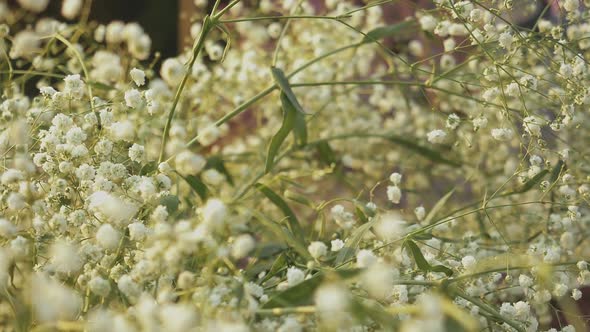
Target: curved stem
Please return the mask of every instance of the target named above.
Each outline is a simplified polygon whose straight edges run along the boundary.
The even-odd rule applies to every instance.
[[[208,34],[216,24],[216,21],[211,19],[210,15],[206,15],[203,22],[203,27],[192,51],[192,56],[189,62],[182,80],[178,86],[175,95],[171,108],[169,112],[163,135],[158,162],[160,163],[164,158],[165,150],[173,117],[177,106],[193,66],[199,54],[204,46],[205,41]]]

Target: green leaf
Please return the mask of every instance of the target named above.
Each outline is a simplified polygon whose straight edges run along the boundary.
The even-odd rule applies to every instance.
[[[322,283],[326,278],[326,273],[320,272],[308,279],[295,286],[289,288],[278,293],[262,306],[262,308],[267,309],[282,307],[298,306],[312,304],[315,291]],[[341,270],[329,271],[336,274],[339,278],[344,280],[355,277],[360,273],[361,269],[350,269],[348,270]]]
[[[405,21],[390,25],[376,28],[366,33],[362,41],[364,43],[368,43],[378,41],[381,39],[399,34],[402,32],[409,31],[415,23],[414,21],[410,20],[409,21]]]
[[[284,250],[288,248],[283,245],[285,244],[277,243],[270,243],[265,245],[259,249],[256,257],[259,259],[265,259],[270,258],[284,251]]]
[[[320,286],[325,277],[321,272],[312,277],[271,297],[263,306],[264,309],[268,309],[272,308],[298,306],[312,304],[315,290]]]
[[[532,178],[525,182],[522,187],[512,192],[513,194],[520,193],[524,193],[530,190],[542,181],[542,179],[550,172],[547,170],[543,170],[537,174]]]
[[[266,281],[277,274],[282,269],[287,266],[287,258],[285,253],[281,253],[273,263],[268,272],[261,281],[261,283],[265,282]]]
[[[175,213],[178,209],[180,202],[179,198],[177,196],[173,195],[167,195],[160,198],[160,205],[161,205],[165,206],[169,214],[171,214]]]
[[[431,222],[444,205],[445,205],[448,200],[454,193],[456,189],[454,188],[453,188],[440,199],[439,200],[428,213],[423,222],[426,225],[430,224]]]
[[[281,91],[280,97],[283,109],[287,109],[289,112],[293,112],[295,115],[293,130],[294,138],[295,136],[295,141],[298,146],[305,146],[307,143],[307,136],[308,138],[307,129],[307,125],[305,119],[305,117],[303,113],[297,111],[285,93]]]
[[[445,274],[450,277],[454,273],[451,269],[445,266],[441,265],[432,266],[428,262],[424,257],[418,246],[413,241],[408,239],[404,242],[404,246],[410,251],[418,268],[422,271],[427,272],[431,271],[434,272],[440,272]]]
[[[277,239],[281,240],[286,243],[289,247],[293,249],[300,255],[304,258],[308,260],[313,259],[309,253],[304,245],[304,242],[297,240],[289,230],[285,227],[278,223],[271,220],[263,214],[255,210],[249,210],[252,215],[261,223],[263,227],[270,231],[275,237]]]
[[[265,165],[265,173],[269,173],[274,165],[275,158],[278,153],[279,149],[286,138],[293,128],[294,128],[296,116],[297,118],[296,112],[293,111],[293,108],[283,108],[283,120],[281,126],[275,135],[271,139],[268,149],[267,157]]]
[[[234,184],[233,176],[231,175],[225,166],[225,164],[223,160],[220,156],[212,156],[207,159],[207,162],[205,168],[208,169],[214,169],[225,176],[229,184],[233,186]]]
[[[355,214],[362,224],[369,222],[369,220],[362,209],[362,208],[357,205],[356,207],[355,205]]]
[[[202,181],[199,176],[190,175],[185,177],[179,174],[201,198],[204,202],[207,199],[209,191],[208,188]]]
[[[140,175],[144,175],[144,176],[152,173],[156,171],[158,167],[158,166],[157,162],[153,161],[151,161],[142,166],[141,170],[140,171]]]
[[[95,81],[89,81],[88,84],[94,88],[107,91],[111,90],[115,90],[115,87],[111,86],[101,82]]]
[[[276,193],[266,186],[260,183],[256,183],[255,187],[263,194],[276,206],[281,210],[288,220],[289,226],[291,231],[296,238],[304,244],[304,236],[303,231],[299,222],[295,214],[284,200]]]
[[[398,136],[389,136],[389,140],[394,143],[398,144],[406,148],[415,152],[432,161],[458,167],[462,165],[458,162],[444,158],[439,152],[418,144],[411,140]]]
[[[287,78],[284,72],[280,69],[276,67],[271,67],[271,71],[276,83],[279,87],[281,92],[284,93],[290,102],[291,105],[299,112],[303,114],[307,114],[299,103],[295,95],[292,90]]]
[[[562,171],[562,169],[565,169],[565,165],[564,161],[560,159],[557,164],[552,170],[550,178],[550,182],[553,183],[555,183],[558,179]]]
[[[328,166],[330,166],[337,163],[337,160],[335,156],[334,152],[328,142],[324,141],[322,141],[316,145],[316,148],[319,156],[319,160],[323,163]]]

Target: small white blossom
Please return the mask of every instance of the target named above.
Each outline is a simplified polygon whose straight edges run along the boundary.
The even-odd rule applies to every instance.
[[[447,134],[445,131],[437,129],[437,130],[430,131],[427,135],[427,140],[431,143],[436,144],[440,144],[445,142],[446,140]]]
[[[318,259],[327,254],[327,247],[323,242],[315,241],[308,246],[308,250],[312,257],[316,259]]]
[[[130,72],[130,76],[131,78],[138,87],[141,86],[143,86],[145,83],[145,79],[146,77],[145,72],[137,68],[133,68]]]
[[[334,252],[340,251],[344,246],[344,242],[343,241],[339,239],[336,239],[331,241],[331,251]]]

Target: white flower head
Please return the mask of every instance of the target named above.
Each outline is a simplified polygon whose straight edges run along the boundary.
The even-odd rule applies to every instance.
[[[444,130],[436,129],[438,130],[433,130],[427,133],[427,140],[431,143],[436,144],[440,144],[445,142],[446,140],[447,134]]]
[[[145,79],[146,77],[145,72],[137,68],[133,68],[130,72],[130,76],[131,78],[138,87],[144,85],[145,83]]]
[[[322,242],[318,241],[314,241],[308,246],[308,250],[312,257],[316,259],[318,259],[327,254],[327,246]]]
[[[89,197],[89,209],[99,214],[104,217],[109,221],[119,224],[127,224],[135,215],[138,211],[140,209],[135,205],[104,191],[97,191]]]

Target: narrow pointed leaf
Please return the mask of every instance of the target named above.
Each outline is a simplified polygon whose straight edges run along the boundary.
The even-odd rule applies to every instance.
[[[547,170],[543,170],[530,179],[522,185],[522,187],[514,191],[513,193],[524,193],[530,190],[542,181],[542,179],[550,172]]]
[[[403,245],[409,250],[412,255],[417,266],[421,271],[428,272],[432,271],[433,272],[440,272],[445,274],[450,277],[453,273],[451,269],[442,265],[438,265],[434,266],[430,265],[423,255],[416,243],[411,240],[406,240]]]
[[[368,32],[364,37],[362,41],[364,43],[368,43],[378,41],[384,38],[394,36],[403,32],[409,31],[416,22],[409,20],[411,21],[405,21],[390,25],[376,28]]]
[[[319,160],[326,165],[329,166],[336,163],[337,161],[334,152],[328,142],[324,141],[319,143],[318,143],[316,148],[319,156]]]
[[[445,164],[457,167],[461,167],[461,163],[443,157],[441,153],[416,143],[414,141],[398,136],[389,136],[389,140],[392,142],[400,145],[421,155],[426,158],[431,160],[431,161]]]
[[[278,239],[282,241],[300,255],[306,259],[309,260],[313,259],[307,250],[302,241],[297,240],[290,231],[279,223],[271,220],[263,214],[255,210],[250,210],[253,216],[260,222],[263,227],[272,233]]]
[[[294,93],[293,92],[288,80],[284,72],[280,69],[276,67],[272,67],[271,70],[273,77],[275,81],[279,87],[281,92],[283,92],[289,100],[295,109],[303,114],[307,114],[306,113],[303,108],[298,101]]]
[[[220,156],[213,156],[209,158],[208,157],[207,162],[205,168],[212,168],[216,170],[225,176],[229,184],[233,186],[234,185],[234,181],[232,176],[227,169],[223,160]]]
[[[455,190],[455,188],[453,188],[438,201],[429,212],[423,221],[425,225],[427,225],[431,223],[431,222],[437,214],[444,206],[450,197],[454,194]]]
[[[297,111],[295,107],[285,93],[281,91],[280,96],[283,111],[286,112],[293,113],[294,118],[293,131],[295,141],[298,146],[305,146],[307,143],[307,127],[304,114]]]
[[[265,166],[265,174],[271,171],[274,165],[274,161],[278,153],[281,146],[288,135],[292,130],[295,124],[296,113],[291,108],[283,109],[283,120],[281,126],[275,135],[271,139],[269,144]]]
[[[279,208],[288,219],[289,226],[293,234],[299,241],[303,242],[304,238],[303,231],[299,222],[295,214],[284,200],[277,194],[269,188],[261,183],[256,183],[255,187],[270,200],[273,204]]]
[[[551,174],[550,178],[550,182],[553,183],[558,180],[560,173],[561,175],[562,169],[565,169],[565,163],[560,159],[556,166],[553,168]]]
[[[208,188],[202,181],[199,177],[192,175],[186,176],[186,177],[179,174],[199,196],[204,202],[207,199],[209,192]]]

